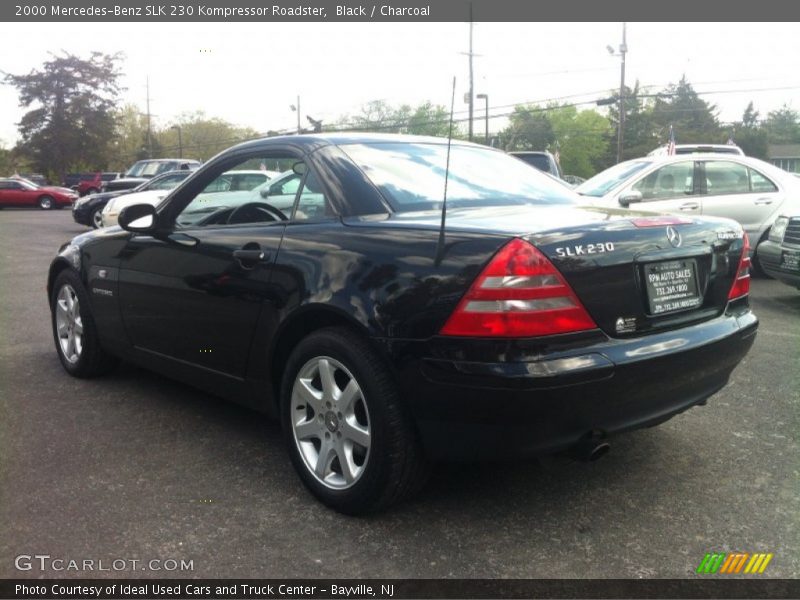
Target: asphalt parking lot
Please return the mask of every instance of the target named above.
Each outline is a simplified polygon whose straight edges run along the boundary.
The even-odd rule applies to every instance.
[[[84,576],[305,577],[691,577],[706,551],[771,552],[775,555],[763,577],[796,577],[800,571],[800,292],[774,280],[754,279],[751,302],[762,323],[753,350],[735,372],[729,386],[708,402],[660,426],[614,438],[610,454],[591,465],[554,460],[487,465],[439,465],[422,496],[389,512],[365,518],[346,518],[322,506],[305,491],[291,466],[277,425],[247,410],[126,364],[102,380],[75,380],[64,373],[54,349],[44,288],[48,264],[60,244],[87,229],[72,222],[70,211],[1,210],[0,221],[0,577]],[[20,554],[43,554],[66,559],[193,560],[192,572],[132,571],[96,573],[17,571],[13,560]]]

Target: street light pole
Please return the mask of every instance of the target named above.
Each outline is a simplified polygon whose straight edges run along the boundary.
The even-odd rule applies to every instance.
[[[489,99],[488,94],[479,94],[475,97],[478,99],[483,99],[485,102],[485,143],[488,147],[489,143]]]
[[[301,121],[301,117],[300,96],[297,96],[297,101],[296,105],[290,105],[291,110],[297,113],[297,135],[302,133]]]
[[[626,23],[623,22],[622,44],[620,45],[619,50],[621,61],[620,89],[619,96],[618,142],[617,145],[617,163],[622,162],[623,158],[624,135],[625,113],[624,101],[625,87],[625,73],[627,46],[626,41]]]
[[[182,142],[182,130],[180,125],[175,125],[170,128],[172,129],[176,129],[178,133],[179,150],[179,154],[178,157],[182,159],[182,149],[183,151]]]

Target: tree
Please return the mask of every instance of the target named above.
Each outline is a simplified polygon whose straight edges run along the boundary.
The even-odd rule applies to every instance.
[[[519,150],[532,150],[541,151],[546,149],[555,142],[555,136],[552,125],[544,109],[534,105],[517,105],[509,118],[509,125],[499,133],[501,147],[508,151]]]
[[[687,80],[684,75],[677,84],[670,84],[655,101],[653,108],[653,120],[657,128],[661,143],[667,143],[669,136],[669,129],[672,124],[677,143],[707,143],[725,141],[724,134],[721,130],[715,113],[716,107],[701,99]]]
[[[623,161],[643,156],[658,146],[659,142],[653,117],[653,103],[642,98],[638,79],[633,88],[625,87],[624,105],[625,115],[623,146]],[[611,126],[608,137],[607,144],[608,151],[600,167],[605,168],[616,163],[618,126],[619,120],[619,90],[611,93],[609,108],[609,119]]]
[[[3,81],[18,88],[20,107],[31,108],[22,118],[18,125],[21,140],[17,146],[22,157],[28,160],[33,168],[61,180],[68,171],[75,169],[103,169],[107,167],[113,143],[113,112],[119,91],[117,63],[122,59],[120,54],[108,55],[94,51],[87,60],[67,53],[45,62],[41,70],[34,70],[24,75],[7,74]]]
[[[800,113],[789,106],[785,104],[779,109],[769,112],[765,121],[764,126],[770,143],[777,144],[785,144],[800,143]]]
[[[562,107],[553,107],[547,114],[559,150],[561,167],[564,173],[587,178],[602,170],[602,162],[606,155],[606,150],[608,143],[608,136],[611,126],[608,119],[593,110],[578,111],[573,105]]]
[[[428,101],[417,106],[413,111],[407,121],[407,132],[411,134],[447,137],[449,133],[449,113],[446,107],[442,105],[435,105]]]
[[[752,156],[763,159],[768,158],[768,143],[766,130],[762,127],[760,127],[758,122],[759,112],[755,110],[752,100],[746,108],[742,116],[741,121],[735,124],[735,132],[733,136],[734,141],[748,156]]]
[[[146,116],[140,112],[139,108],[132,104],[127,104],[114,112],[115,131],[114,129],[113,158],[109,164],[109,169],[121,171],[127,168],[131,163],[148,157],[147,134],[147,125]],[[152,141],[157,145],[157,139]],[[155,149],[160,150],[160,146]]]
[[[180,127],[183,156],[189,158],[205,161],[222,151],[239,142],[259,137],[259,133],[254,129],[247,127],[240,127],[216,117],[207,117],[202,110],[190,113],[184,113],[178,117],[176,125]],[[174,157],[178,155],[180,148],[177,130],[171,126],[160,130],[154,134],[155,143],[160,144],[160,150],[158,156],[167,156]]]

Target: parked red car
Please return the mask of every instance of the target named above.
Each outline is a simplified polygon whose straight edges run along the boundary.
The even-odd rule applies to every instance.
[[[78,198],[77,194],[67,188],[44,186],[39,186],[27,180],[19,178],[0,179],[0,207],[32,207],[37,206],[42,209],[60,208],[71,205],[74,200]]]

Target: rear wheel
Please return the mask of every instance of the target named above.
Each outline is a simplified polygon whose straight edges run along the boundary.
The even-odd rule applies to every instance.
[[[360,514],[387,507],[417,491],[425,482],[428,466],[410,418],[400,400],[397,386],[389,370],[363,338],[344,328],[327,328],[307,336],[292,352],[283,375],[281,394],[282,424],[292,461],[305,485],[324,503],[343,513]]]
[[[49,210],[54,208],[54,201],[52,197],[46,195],[40,197],[38,201],[39,207],[43,210]]]
[[[100,344],[96,327],[90,308],[88,295],[79,277],[74,271],[64,270],[57,277],[54,283],[51,302],[52,326],[55,344],[61,362],[66,371],[75,377],[93,377],[107,372],[117,364],[118,360],[103,350]]]

